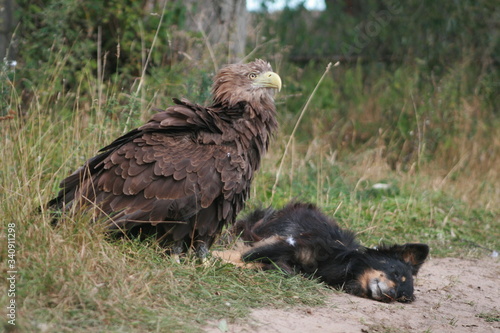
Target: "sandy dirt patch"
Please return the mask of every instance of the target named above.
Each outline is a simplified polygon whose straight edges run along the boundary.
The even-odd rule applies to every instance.
[[[299,333],[340,332],[474,332],[480,333],[500,332],[500,259],[488,257],[478,260],[450,258],[430,259],[422,267],[415,283],[415,294],[417,298],[415,302],[408,304],[397,303],[387,304],[334,291],[328,297],[326,305],[319,307],[304,307],[284,309],[265,308],[253,310],[248,318],[236,323],[222,321],[211,323],[205,332],[295,332]]]

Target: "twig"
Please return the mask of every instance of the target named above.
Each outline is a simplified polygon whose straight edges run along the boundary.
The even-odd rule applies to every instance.
[[[245,62],[251,57],[260,49],[269,44],[270,44],[274,43],[278,41],[278,39],[271,39],[267,41],[257,45],[258,46],[255,46],[253,50],[252,50],[246,55],[245,55],[241,61],[243,63]]]
[[[104,74],[106,63],[107,55],[107,51],[103,57],[102,50],[102,28],[99,24],[98,28],[97,55],[97,74],[98,104],[98,115],[102,117],[102,96],[103,90]]]
[[[164,15],[166,8],[167,2],[169,1],[164,1],[164,3],[162,11],[158,25],[149,51],[145,62],[143,68],[138,86],[137,88],[136,95],[138,95],[142,87],[146,73],[147,68],[152,54],[154,49],[155,44],[159,33],[160,28],[162,24]],[[133,112],[133,108],[132,107],[127,118],[124,131],[128,131],[128,126]]]
[[[421,130],[419,117],[417,107],[414,98],[413,93],[410,93],[411,98],[415,115],[417,126],[418,139],[417,166],[420,167],[421,158],[423,153],[424,147],[423,136],[422,131],[425,130],[425,125],[426,124],[422,123],[422,130]]]
[[[301,112],[293,129],[289,139],[287,143],[276,175],[276,179],[272,189],[271,201],[272,203],[276,190],[277,184],[278,184],[285,158],[288,152],[289,147],[301,120],[310,103],[323,79],[332,67],[331,61],[327,66],[323,74],[312,92],[309,97]],[[339,65],[340,63],[338,60],[333,66],[335,67]]]
[[[204,17],[202,14],[198,20],[195,19],[193,14],[191,12],[192,18],[193,20],[198,22],[197,23],[198,29],[202,35],[203,38],[210,55],[211,59],[212,60],[215,72],[219,71],[218,70],[218,65],[216,59],[215,54],[209,39],[203,28],[202,24]]]

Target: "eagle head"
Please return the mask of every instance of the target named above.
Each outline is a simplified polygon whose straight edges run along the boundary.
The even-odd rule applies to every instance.
[[[282,85],[280,76],[273,71],[271,66],[268,62],[258,59],[254,61],[246,64],[232,64],[224,67],[215,75],[212,91],[214,105],[221,105],[225,107],[233,107],[240,103],[248,103],[253,104],[257,103],[264,104],[274,104],[274,95],[276,90],[280,90]]]

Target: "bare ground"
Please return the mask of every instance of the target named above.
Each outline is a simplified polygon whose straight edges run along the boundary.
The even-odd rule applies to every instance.
[[[485,257],[481,259],[468,259],[444,258],[428,260],[421,269],[415,284],[416,301],[409,304],[396,303],[386,304],[333,291],[323,307],[303,308],[305,307],[282,309],[267,308],[254,310],[248,318],[236,323],[222,321],[211,323],[205,332],[306,332],[310,333],[321,332],[468,332],[475,333],[500,332],[500,262],[498,258]]]

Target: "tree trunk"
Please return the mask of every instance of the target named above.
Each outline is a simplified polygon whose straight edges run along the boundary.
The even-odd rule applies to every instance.
[[[222,62],[233,62],[239,60],[244,56],[246,42],[248,13],[246,7],[246,0],[211,0],[203,1],[189,0],[184,2],[188,12],[187,16],[186,29],[193,31],[199,31],[202,33],[206,46],[212,54],[215,59],[223,59]],[[222,63],[217,64],[219,67]]]
[[[0,0],[0,59],[2,62],[5,57],[8,60],[15,60],[15,49],[12,45],[11,41],[12,33],[17,23],[14,16],[15,4],[15,0]]]

